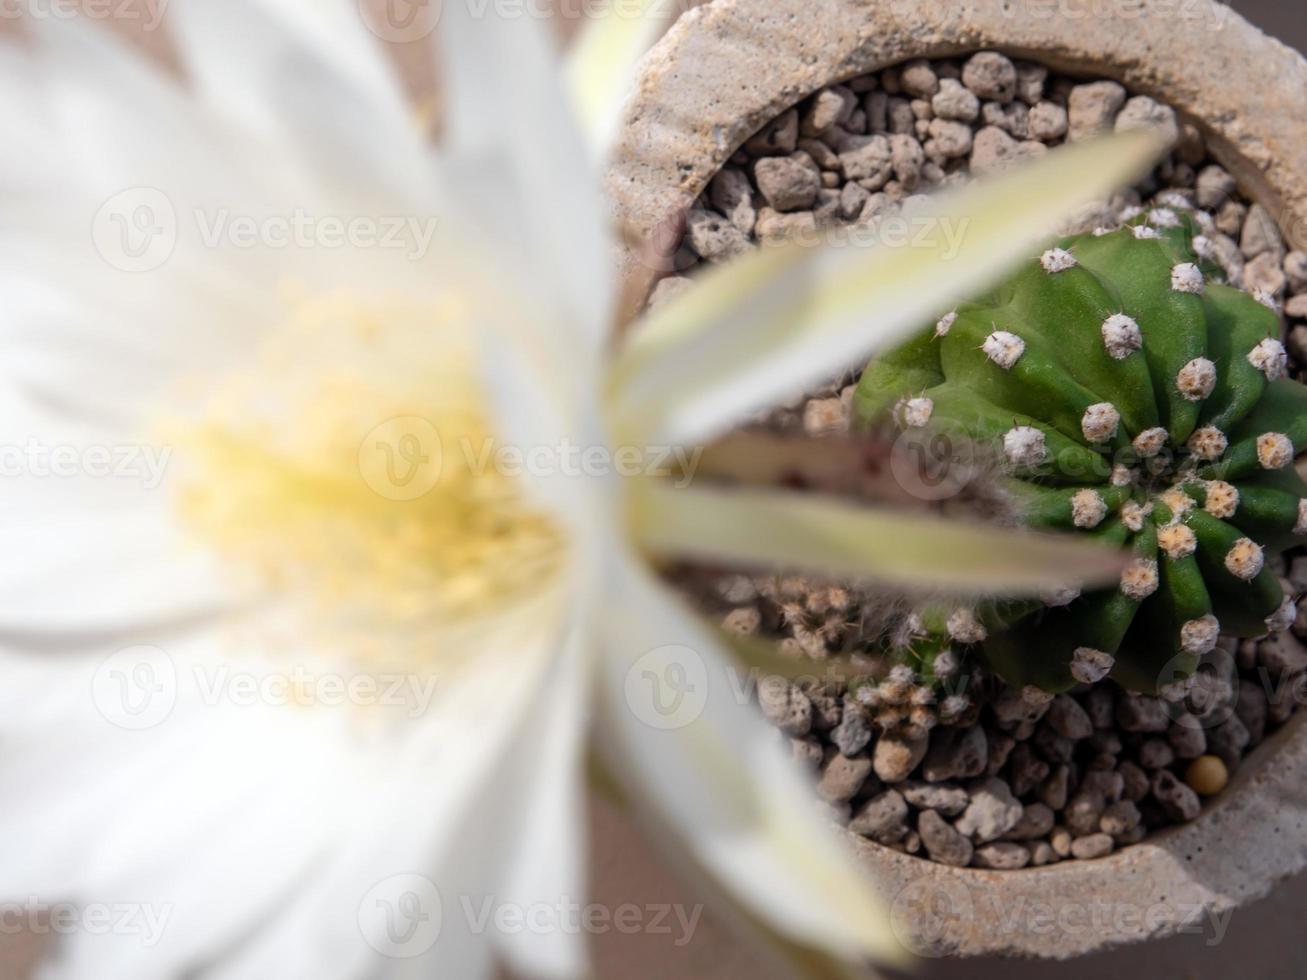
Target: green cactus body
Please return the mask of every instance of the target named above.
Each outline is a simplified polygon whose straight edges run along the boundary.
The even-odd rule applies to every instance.
[[[1266,559],[1307,538],[1307,486],[1291,464],[1307,443],[1307,388],[1286,378],[1279,317],[1267,303],[1216,281],[1205,238],[1190,214],[1157,208],[1120,229],[1066,239],[980,301],[964,304],[926,332],[868,366],[854,399],[857,424],[869,428],[890,420],[909,433],[942,434],[991,448],[1001,465],[1017,519],[1030,527],[1078,531],[1130,550],[1135,555],[1118,588],[1032,601],[992,601],[971,613],[979,628],[958,632],[938,610],[923,613],[917,635],[904,659],[929,680],[929,661],[947,644],[975,649],[1010,684],[1056,691],[1111,675],[1130,688],[1151,692],[1188,676],[1221,635],[1256,636],[1288,625],[1295,611]]]

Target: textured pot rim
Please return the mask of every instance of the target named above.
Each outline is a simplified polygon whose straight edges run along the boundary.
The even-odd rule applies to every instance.
[[[608,178],[618,217],[646,235],[684,211],[745,140],[778,114],[822,87],[916,57],[944,57],[993,47],[1064,71],[1113,79],[1171,105],[1202,130],[1213,155],[1237,177],[1244,192],[1273,211],[1292,243],[1307,247],[1307,60],[1213,0],[1137,0],[1091,22],[1063,15],[1037,16],[1055,5],[1049,0],[977,0],[943,6],[913,0],[716,0],[685,14],[645,60]],[[1012,872],[951,868],[894,851],[848,833],[852,846],[890,901],[896,932],[910,951],[926,955],[1008,955],[1062,959],[1206,927],[1268,894],[1276,884],[1307,866],[1307,712],[1302,712],[1251,755],[1227,790],[1192,823],[1163,832],[1107,858]]]

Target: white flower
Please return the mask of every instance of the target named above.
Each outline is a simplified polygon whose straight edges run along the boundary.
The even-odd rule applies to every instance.
[[[587,972],[575,930],[476,933],[463,910],[481,896],[514,908],[551,908],[582,894],[583,751],[591,720],[606,767],[645,815],[677,836],[723,893],[788,940],[853,960],[897,949],[860,872],[813,812],[808,787],[738,690],[726,652],[652,572],[647,555],[894,575],[899,553],[978,555],[976,561],[918,562],[917,583],[974,588],[1003,546],[1019,552],[1013,584],[1033,591],[1066,561],[1061,547],[774,491],[724,492],[639,473],[572,471],[568,446],[620,466],[624,451],[689,453],[756,410],[910,334],[938,303],[964,299],[1034,247],[1053,210],[1071,211],[1130,174],[1154,146],[1147,138],[1069,152],[1000,183],[994,206],[965,191],[955,208],[976,218],[940,297],[941,266],[907,250],[768,250],[730,266],[654,314],[609,356],[611,238],[591,154],[569,113],[545,26],[532,17],[474,19],[464,4],[446,4],[437,34],[445,77],[442,152],[431,148],[351,0],[193,0],[169,12],[187,88],[82,23],[42,19],[32,49],[6,45],[5,155],[6,211],[3,444],[56,447],[80,472],[56,481],[34,468],[5,485],[4,532],[17,555],[2,584],[1,815],[0,881],[9,895],[168,902],[170,926],[150,949],[78,933],[61,946],[61,968],[80,975],[487,976],[496,957],[519,973],[569,978]],[[571,70],[587,118],[602,132],[622,79],[602,41],[587,40]],[[100,474],[105,446],[161,466]],[[411,913],[417,944],[396,950],[385,916]],[[631,25],[612,21],[616,48],[635,50]],[[760,332],[758,310],[784,311]]]

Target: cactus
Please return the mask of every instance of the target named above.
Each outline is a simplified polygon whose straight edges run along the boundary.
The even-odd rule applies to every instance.
[[[1288,626],[1296,613],[1268,559],[1307,538],[1307,486],[1291,464],[1307,443],[1307,388],[1285,377],[1286,357],[1274,302],[1222,284],[1199,215],[1166,206],[1132,216],[1123,227],[1066,239],[979,301],[965,304],[865,370],[855,398],[855,423],[864,428],[891,423],[911,438],[960,440],[995,454],[1017,523],[1034,528],[1076,531],[1131,550],[1133,557],[1118,587],[1079,594],[1063,591],[1035,600],[993,600],[971,610],[932,605],[915,613],[893,645],[895,656],[927,684],[935,681],[940,655],[952,669],[959,654],[976,653],[1010,685],[1057,691],[1110,676],[1133,690],[1165,693],[1188,678],[1222,635],[1253,637]]]

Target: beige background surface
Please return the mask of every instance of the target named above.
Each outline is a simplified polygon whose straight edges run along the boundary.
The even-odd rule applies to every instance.
[[[1211,947],[1203,936],[1189,936],[1055,965],[1024,962],[923,962],[914,975],[941,980],[1024,980],[1049,977],[1091,980],[1113,977],[1123,980],[1223,980],[1233,977],[1285,980],[1307,976],[1307,958],[1302,951],[1303,909],[1307,907],[1307,876],[1286,884],[1271,898],[1235,915],[1221,944]],[[758,956],[705,913],[688,944],[677,947],[674,936],[605,934],[593,938],[599,980],[653,980],[673,976],[697,980],[763,980],[771,974]],[[680,903],[693,907],[700,899],[673,877],[628,823],[601,804],[594,810],[593,900],[611,908],[621,904]],[[1234,8],[1289,43],[1307,50],[1307,9],[1302,0],[1235,0]],[[40,955],[40,942],[31,936],[0,935],[0,980],[17,980],[31,976]],[[391,45],[415,95],[431,91],[433,72],[419,45]],[[159,53],[162,49],[159,36],[133,39]],[[1095,0],[1070,0],[1080,8],[1089,7]],[[131,33],[131,24],[118,26]],[[572,25],[561,24],[565,35]]]

